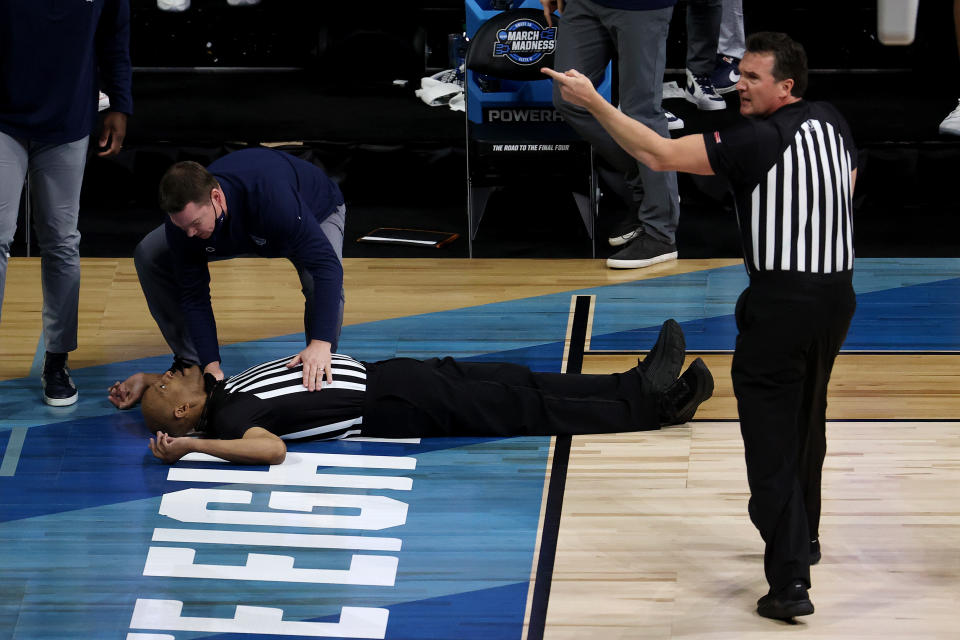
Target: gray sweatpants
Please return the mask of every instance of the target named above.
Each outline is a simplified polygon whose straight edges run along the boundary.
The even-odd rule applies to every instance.
[[[694,75],[708,75],[712,73],[716,64],[716,57],[721,28],[721,17],[724,11],[720,0],[688,0],[686,16],[687,43],[686,66]]]
[[[744,20],[742,5],[742,0],[722,0],[722,16],[719,35],[718,53],[738,58],[742,58],[745,52],[745,43]]]
[[[616,53],[619,57],[620,107],[624,113],[648,126],[664,137],[668,137],[668,129],[662,106],[662,83],[666,57],[666,39],[673,8],[639,11],[612,9],[588,0],[567,0],[561,19],[554,67],[561,72],[574,68],[588,77],[597,85],[602,80],[605,69]],[[589,112],[562,99],[558,85],[554,82],[554,104],[568,122],[614,169],[623,174],[634,201],[626,203],[637,210],[637,214],[647,233],[659,240],[673,244],[679,216],[679,204],[675,172],[656,172],[639,163],[617,144]]]
[[[2,306],[9,251],[16,229],[20,199],[25,178],[29,174],[32,215],[41,257],[41,279],[43,298],[42,322],[46,351],[65,353],[77,349],[78,307],[80,282],[79,235],[78,229],[79,201],[89,139],[85,137],[74,142],[59,144],[43,143],[12,137],[0,131],[0,306]]]
[[[140,283],[150,311],[171,351],[177,356],[189,362],[198,363],[199,358],[180,309],[180,293],[174,273],[171,251],[167,243],[164,225],[160,225],[148,234],[137,246],[134,252],[134,262]],[[342,252],[346,207],[342,205],[319,225],[342,263]],[[305,302],[304,324],[306,335],[310,335],[312,313],[315,289],[312,276],[306,270],[298,269]],[[337,333],[331,349],[336,351],[342,324],[345,298],[342,288],[339,303],[339,317]]]

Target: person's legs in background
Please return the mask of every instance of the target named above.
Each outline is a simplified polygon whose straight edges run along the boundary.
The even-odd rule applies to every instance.
[[[81,275],[79,253],[80,234],[78,230],[79,201],[89,139],[85,138],[66,144],[29,144],[29,182],[35,227],[41,259],[41,275],[43,294],[43,327],[46,350],[43,374],[44,401],[51,406],[67,406],[77,401],[78,393],[66,366],[67,354],[77,348],[79,291]]]
[[[346,209],[345,205],[342,205],[321,224],[321,229],[331,244],[342,265],[342,251]],[[305,299],[304,324],[306,341],[309,345],[310,340],[315,290],[313,279],[309,272],[304,269],[298,271],[301,284],[301,290]],[[341,286],[338,317],[337,334],[331,345],[331,350],[336,353],[342,328],[345,300],[345,289]]]
[[[666,39],[673,8],[640,11],[610,10],[604,16],[605,23],[614,38],[619,60],[618,68],[620,81],[619,105],[624,114],[646,125],[664,137],[669,137],[668,126],[662,107],[663,85],[662,80],[666,62]],[[637,219],[643,231],[622,249],[608,259],[607,266],[613,268],[640,268],[677,258],[676,233],[679,217],[679,202],[676,174],[672,172],[657,172],[634,160],[635,173],[627,173],[626,178],[636,193],[642,189],[642,201],[637,201]]]
[[[0,132],[0,313],[2,308],[5,285],[6,272],[10,247],[12,243],[16,228],[22,191],[28,167],[28,153],[25,144],[18,140]]]
[[[726,108],[725,102],[712,85],[712,74],[715,68],[722,11],[721,0],[689,0],[686,15],[686,23],[687,41],[685,98],[699,109],[709,111],[722,110]]]
[[[960,135],[960,101],[958,101],[958,106],[951,112],[946,117],[939,125],[939,131],[941,134]],[[954,0],[954,8],[953,12],[956,40],[958,48],[958,54],[960,54],[960,0]]]
[[[598,157],[598,173],[605,194],[611,194],[616,202],[626,208],[626,214],[613,228],[608,238],[611,246],[620,246],[637,237],[641,226],[637,218],[637,207],[643,196],[643,186],[637,178],[637,162],[616,143],[589,112],[562,99],[558,86],[554,83],[553,102],[568,124],[582,137],[592,145]],[[597,12],[605,9],[587,0],[569,0],[560,19],[560,28],[554,67],[560,70],[576,69],[588,77],[597,86],[602,80],[607,66],[614,56],[614,45],[609,32]],[[634,178],[628,182],[624,175]]]
[[[722,0],[722,13],[715,66],[711,74],[711,81],[716,92],[722,95],[734,91],[740,78],[739,63],[745,52],[745,37],[742,4],[742,0]]]

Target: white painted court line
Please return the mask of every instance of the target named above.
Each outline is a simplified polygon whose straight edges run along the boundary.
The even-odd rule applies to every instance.
[[[13,476],[16,470],[27,431],[27,427],[16,427],[11,429],[9,439],[0,468],[0,476]]]

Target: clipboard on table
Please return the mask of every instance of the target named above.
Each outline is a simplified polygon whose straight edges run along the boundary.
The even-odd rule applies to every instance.
[[[459,233],[401,228],[379,227],[358,238],[358,242],[414,246],[430,248],[441,248],[451,243],[459,237]]]

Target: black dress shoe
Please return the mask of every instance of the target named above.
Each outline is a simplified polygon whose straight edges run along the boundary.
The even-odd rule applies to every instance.
[[[802,580],[795,580],[791,584],[775,593],[771,592],[760,598],[757,603],[757,611],[760,616],[773,619],[787,620],[797,616],[809,615],[814,613],[814,606],[809,597],[807,588]]]
[[[680,374],[685,358],[685,340],[682,329],[674,319],[669,319],[663,323],[656,342],[644,359],[638,363],[637,367],[642,377],[646,379],[652,391],[656,393],[662,393],[674,383]]]
[[[809,563],[811,566],[819,563],[821,559],[821,553],[819,539],[815,539],[810,542]]]
[[[692,419],[700,404],[711,397],[714,389],[714,381],[711,373],[701,358],[696,358],[682,375],[667,389],[662,398],[660,412],[660,422],[662,426],[682,424]]]

